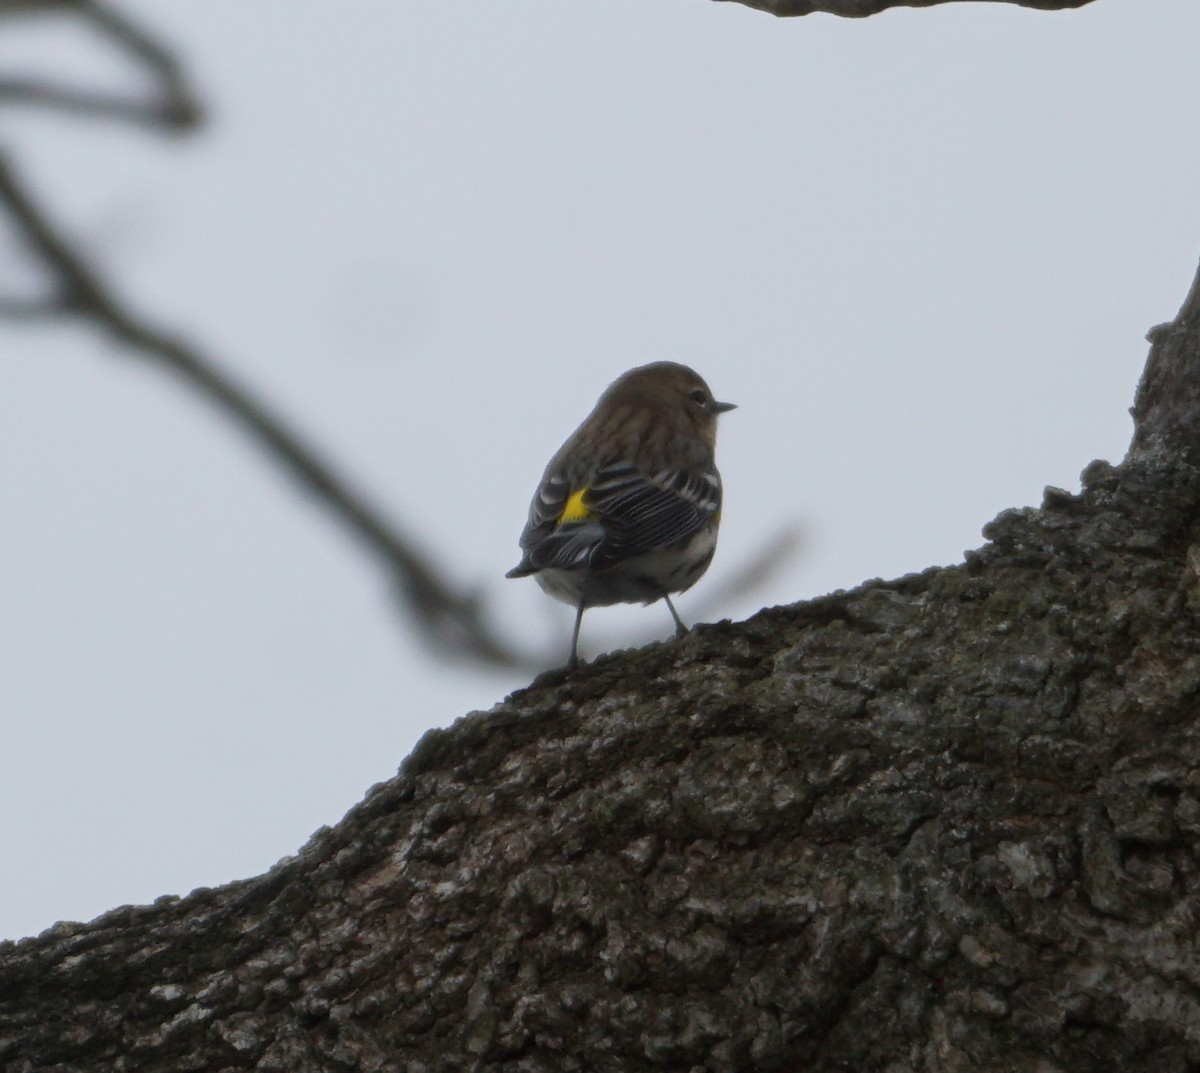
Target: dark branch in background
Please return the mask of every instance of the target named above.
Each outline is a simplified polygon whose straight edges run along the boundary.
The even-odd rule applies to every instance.
[[[203,117],[202,107],[189,86],[181,66],[174,54],[118,11],[95,0],[0,0],[0,16],[63,14],[78,17],[151,76],[154,82],[154,92],[148,97],[137,99],[29,79],[16,78],[0,79],[0,103],[39,106],[75,115],[116,120],[163,130],[185,131],[198,126]]]
[[[0,79],[0,99],[3,103],[45,107],[60,112],[93,118],[104,118],[154,127],[190,125],[191,120],[180,120],[179,115],[165,112],[159,107],[134,101],[115,95],[96,94],[68,87],[63,87],[30,79]]]
[[[41,264],[53,275],[58,293],[50,300],[40,299],[24,308],[24,316],[45,316],[52,309],[64,316],[73,316],[107,331],[118,342],[163,365],[233,420],[310,492],[314,493],[395,576],[398,585],[434,643],[495,665],[522,665],[534,662],[503,641],[483,620],[477,599],[453,591],[401,535],[291,428],[286,421],[191,346],[145,323],[123,306],[86,262],[55,229],[18,180],[7,159],[0,155],[0,201],[20,227]],[[17,303],[8,302],[6,308],[21,310]]]
[[[782,563],[793,557],[802,542],[802,534],[798,526],[786,527],[764,544],[756,554],[742,563],[735,574],[714,585],[707,586],[699,602],[692,605],[691,614],[695,619],[707,619],[710,615],[717,614],[734,598],[763,585]]]
[[[15,321],[35,322],[54,319],[62,315],[62,308],[59,302],[36,298],[31,300],[0,298],[0,319]]]
[[[739,2],[749,7],[782,17],[801,16],[816,13],[825,13],[839,16],[858,18],[870,16],[891,8],[902,7],[928,7],[951,2],[964,2],[964,0],[720,0],[720,2]],[[1063,10],[1081,7],[1093,0],[997,0],[1039,10]]]
[[[403,533],[273,408],[197,349],[137,316],[119,297],[30,194],[7,158],[0,152],[0,206],[6,208],[50,282],[49,293],[28,300],[0,294],[0,318],[23,322],[73,318],[105,331],[119,343],[169,370],[235,423],[342,523],[392,576],[400,605],[417,620],[420,635],[440,652],[492,665],[538,670],[556,661],[553,653],[520,652],[488,621],[478,595],[454,587]],[[0,80],[0,104],[37,104],[76,114],[128,122],[158,130],[184,131],[197,125],[203,113],[175,56],[118,13],[91,0],[61,0],[35,5],[0,1],[0,15],[54,12],[82,17],[150,73],[156,91],[146,99],[128,99],[28,81]],[[783,561],[779,538],[724,587],[742,591],[769,566]]]
[[[394,576],[397,588],[434,645],[494,665],[540,665],[544,662],[519,653],[485,622],[476,597],[456,592],[395,528],[296,432],[284,419],[195,348],[144,321],[126,307],[27,191],[7,158],[0,154],[0,199],[51,282],[51,293],[29,300],[0,295],[0,316],[13,320],[41,320],[71,316],[108,332],[115,340],[170,370],[236,423],[297,481],[335,514]],[[181,131],[197,126],[203,113],[175,55],[115,10],[91,0],[62,0],[32,4],[9,1],[0,4],[0,16],[66,14],[81,18],[127,54],[152,79],[153,91],[143,99],[128,99],[26,80],[0,80],[0,104],[33,104],[165,130]]]

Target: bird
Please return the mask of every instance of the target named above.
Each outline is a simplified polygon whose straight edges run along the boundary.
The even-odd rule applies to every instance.
[[[722,482],[714,461],[717,417],[735,408],[735,404],[716,401],[706,382],[688,366],[662,361],[628,370],[607,388],[591,413],[551,459],[533,497],[520,542],[521,560],[505,577],[518,578],[533,575],[547,594],[576,608],[568,667],[578,664],[578,642],[584,610],[619,603],[666,601],[679,637],[688,632],[669,596],[689,589],[707,570],[715,550],[722,503]]]

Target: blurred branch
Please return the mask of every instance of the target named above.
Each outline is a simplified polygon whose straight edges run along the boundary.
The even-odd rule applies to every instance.
[[[703,598],[692,606],[690,615],[700,621],[718,613],[734,599],[764,586],[771,576],[795,555],[803,540],[803,534],[799,525],[791,525],[782,529],[762,545],[758,552],[743,562],[736,572],[717,584],[707,589]]]
[[[118,11],[98,0],[0,0],[0,17],[27,15],[41,17],[58,14],[75,16],[124,53],[151,77],[154,89],[147,99],[140,100],[25,78],[0,79],[0,103],[46,107],[67,114],[116,120],[160,129],[182,131],[198,126],[203,116],[203,111],[176,55]]]
[[[180,128],[192,125],[198,117],[191,112],[181,112],[179,103],[154,103],[134,101],[121,97],[54,85],[31,79],[0,79],[0,103],[44,107],[67,114],[73,114],[84,117],[109,119],[152,127]]]
[[[416,619],[421,637],[442,653],[495,666],[541,669],[555,662],[552,654],[521,652],[489,622],[478,594],[457,589],[407,537],[279,413],[197,348],[144,320],[120,300],[113,288],[34,199],[5,154],[0,151],[0,208],[7,211],[48,280],[46,295],[30,298],[0,295],[0,319],[23,322],[73,318],[105,332],[118,343],[172,373],[232,421],[355,536],[392,576],[401,608]],[[83,18],[151,73],[157,91],[147,100],[133,100],[23,79],[0,80],[0,104],[34,104],[75,115],[124,121],[154,129],[180,131],[196,126],[203,112],[175,56],[123,16],[98,0],[0,0],[0,15],[64,13]],[[711,595],[705,607],[756,584],[786,557],[791,539],[787,534],[771,543],[744,570]]]
[[[98,274],[53,225],[23,187],[6,157],[0,152],[0,200],[22,232],[32,252],[54,280],[55,294],[39,303],[5,303],[0,309],[17,310],[26,315],[56,313],[81,319],[107,331],[114,339],[174,373],[231,419],[308,491],[316,496],[394,575],[407,604],[438,647],[494,665],[528,665],[540,662],[521,655],[484,622],[478,599],[455,591],[395,528],[390,524],[271,407],[194,348],[143,321],[123,305]]]
[[[21,299],[0,297],[0,319],[12,321],[23,321],[27,322],[48,320],[61,316],[62,306],[60,302],[42,299]]]
[[[234,422],[297,482],[336,516],[393,576],[404,606],[419,620],[422,636],[442,650],[494,665],[537,666],[546,662],[520,653],[487,624],[478,597],[457,591],[394,525],[270,406],[197,349],[138,317],[36,202],[5,155],[0,152],[0,200],[49,279],[49,294],[35,298],[0,296],[0,318],[17,321],[75,318],[105,331],[118,342],[173,373]],[[0,80],[0,104],[35,104],[71,114],[122,120],[156,129],[185,130],[197,125],[203,112],[175,55],[118,11],[97,0],[0,0],[0,16],[59,14],[82,18],[150,74],[154,87],[149,97],[140,101],[23,79]]]

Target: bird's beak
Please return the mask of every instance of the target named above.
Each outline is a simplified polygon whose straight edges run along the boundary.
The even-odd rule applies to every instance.
[[[714,402],[713,408],[716,413],[725,413],[733,410],[737,408],[737,404],[726,402]]]

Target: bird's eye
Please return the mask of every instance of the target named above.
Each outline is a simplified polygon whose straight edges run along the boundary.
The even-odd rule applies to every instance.
[[[695,389],[689,393],[690,399],[702,407],[707,405],[708,399],[706,392],[701,389]]]

